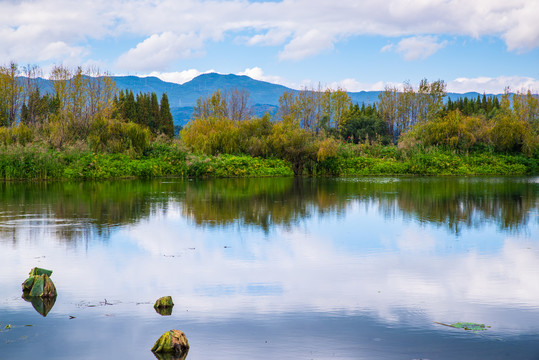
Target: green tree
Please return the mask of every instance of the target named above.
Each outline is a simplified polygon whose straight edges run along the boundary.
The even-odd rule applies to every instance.
[[[222,118],[227,117],[227,106],[225,98],[219,89],[204,99],[201,98],[197,99],[196,105],[194,109],[193,116],[194,119]]]
[[[152,92],[150,96],[150,112],[149,127],[151,131],[155,134],[159,133],[161,126],[160,122],[159,105],[156,93]]]
[[[159,131],[164,134],[171,138],[174,137],[174,127],[173,118],[170,109],[168,97],[166,93],[163,92],[160,104],[160,112],[159,110],[160,118],[160,127]]]
[[[0,126],[9,126],[16,123],[19,113],[21,107],[23,87],[21,85],[18,78],[20,73],[17,63],[12,62],[7,66],[0,66]]]
[[[374,141],[378,139],[384,144],[389,144],[392,140],[382,119],[376,114],[372,113],[372,108],[367,113],[367,108],[363,107],[363,111],[357,106],[350,106],[347,112],[343,115],[344,121],[344,125],[341,131],[341,136],[348,142],[358,143],[368,141]]]

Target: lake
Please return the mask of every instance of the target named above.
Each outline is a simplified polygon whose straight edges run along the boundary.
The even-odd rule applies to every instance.
[[[188,359],[539,359],[539,177],[367,177],[330,179],[286,178],[191,180],[169,179],[146,181],[0,183],[0,360],[25,359],[156,359],[150,349],[161,334],[173,328],[184,331],[191,346]],[[53,303],[26,302],[22,297],[21,284],[34,266],[50,269],[59,295]],[[153,309],[154,301],[169,294],[175,303],[171,316],[162,316]],[[472,322],[489,326],[483,331],[471,331],[445,326],[459,322]]]

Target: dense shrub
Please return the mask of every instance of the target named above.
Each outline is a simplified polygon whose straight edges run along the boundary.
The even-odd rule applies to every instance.
[[[116,120],[102,119],[94,121],[92,126],[91,133],[89,137],[89,144],[91,149],[96,152],[119,153],[123,153],[127,152],[139,155],[149,146],[150,133],[148,129],[134,123],[127,123]]]

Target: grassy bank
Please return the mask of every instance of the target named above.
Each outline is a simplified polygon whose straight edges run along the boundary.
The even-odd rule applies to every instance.
[[[0,148],[0,178],[6,180],[26,179],[31,180],[56,179],[99,179],[122,178],[189,177],[240,177],[293,176],[292,165],[287,161],[279,159],[254,157],[245,155],[223,155],[209,156],[192,154],[177,144],[170,145],[157,143],[152,145],[142,155],[96,153],[76,147],[59,150],[51,149],[39,144],[21,145],[13,145]],[[405,154],[393,147],[379,148],[378,152],[354,153],[339,152],[337,156],[327,158],[322,161],[312,161],[306,165],[304,174],[318,176],[410,175],[539,175],[539,162],[537,158],[520,155],[508,155],[485,152],[462,155],[438,150]]]
[[[6,180],[16,180],[23,179],[34,180],[57,179],[99,179],[122,178],[191,177],[248,177],[277,176],[293,176],[289,164],[282,160],[274,159],[264,159],[245,156],[224,155],[218,156],[207,156],[190,154],[177,147],[159,144],[155,144],[151,147],[141,156],[134,156],[122,153],[116,154],[98,153],[72,148],[61,151],[34,144],[34,145],[1,147],[0,152],[0,178]]]
[[[518,155],[507,155],[487,153],[480,153],[461,155],[436,151],[429,153],[418,153],[405,158],[387,157],[375,157],[370,155],[328,159],[318,165],[316,173],[320,175],[347,176],[378,175],[425,175],[432,176],[437,175],[441,176],[456,175],[531,175],[539,173],[539,159]]]

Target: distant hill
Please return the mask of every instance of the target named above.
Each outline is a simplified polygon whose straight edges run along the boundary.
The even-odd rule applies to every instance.
[[[299,92],[290,88],[280,85],[253,79],[249,77],[230,74],[224,75],[213,73],[199,75],[190,81],[183,84],[172,83],[163,81],[156,77],[118,76],[113,77],[119,89],[132,90],[135,94],[140,93],[155,92],[159,99],[163,92],[167,93],[175,125],[185,125],[191,117],[197,99],[206,97],[217,90],[238,89],[245,89],[250,95],[250,99],[256,115],[261,116],[266,112],[273,114],[277,111],[278,101],[284,91]],[[359,92],[348,92],[354,103],[370,105],[378,101],[380,91],[363,91]],[[454,100],[464,97],[475,98],[481,94],[473,92],[463,94],[449,93],[448,97]],[[41,88],[43,92],[52,91],[52,82],[42,79]]]
[[[154,77],[147,77],[143,78],[132,76],[128,76],[114,77],[117,87],[121,89],[131,89],[134,93],[151,91],[160,96],[163,92],[167,93],[171,107],[181,107],[194,106],[199,98],[207,96],[219,89],[223,90],[236,88],[239,89],[244,89],[250,94],[250,98],[253,104],[262,104],[277,105],[279,99],[283,92],[292,90],[283,86],[256,80],[246,76],[230,75],[222,75],[214,73],[201,75],[183,84],[168,83]]]
[[[285,91],[297,92],[299,91],[283,86],[253,79],[249,77],[230,74],[224,75],[213,73],[201,75],[183,84],[168,83],[154,77],[143,78],[132,76],[114,77],[118,88],[123,89],[131,89],[134,93],[143,92],[155,92],[160,97],[163,92],[167,92],[175,124],[184,126],[190,118],[197,99],[206,97],[217,90],[238,89],[245,89],[250,95],[250,99],[254,107],[255,114],[261,116],[267,111],[273,115],[277,110],[278,100]],[[348,92],[354,104],[355,103],[368,105],[377,102],[381,91]],[[453,101],[463,97],[474,98],[482,94],[475,92],[470,92],[464,94],[448,93],[448,97]]]

